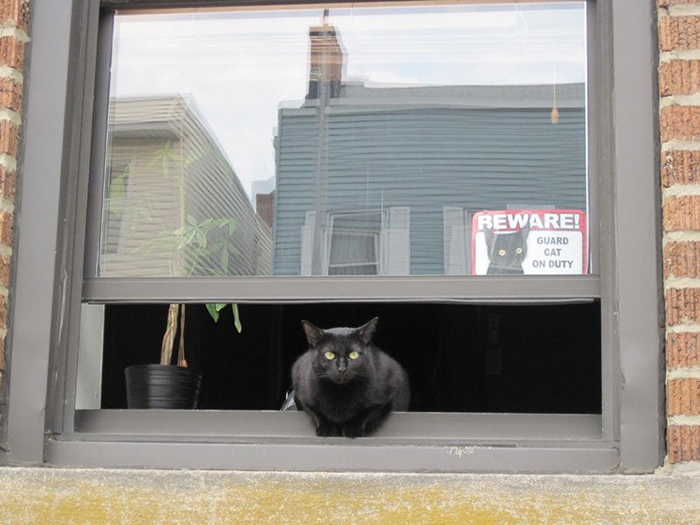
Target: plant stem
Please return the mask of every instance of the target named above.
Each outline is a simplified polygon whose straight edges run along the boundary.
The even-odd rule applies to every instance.
[[[179,304],[171,304],[169,308],[167,320],[166,330],[163,338],[161,352],[161,357],[160,364],[170,364],[177,327],[177,322],[179,310]]]
[[[185,357],[185,304],[182,304],[181,307],[180,327],[181,329],[180,334],[179,345],[178,360],[177,364],[181,367],[188,367]]]

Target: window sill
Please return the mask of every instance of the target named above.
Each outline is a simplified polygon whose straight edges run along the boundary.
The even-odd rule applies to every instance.
[[[619,465],[619,451],[616,443],[603,440],[600,415],[461,414],[413,413],[395,413],[376,436],[352,440],[341,438],[316,438],[307,415],[298,413],[234,411],[78,410],[76,414],[76,431],[70,440],[61,437],[50,439],[47,445],[47,462],[57,466],[239,470],[446,472],[527,472],[613,473]]]

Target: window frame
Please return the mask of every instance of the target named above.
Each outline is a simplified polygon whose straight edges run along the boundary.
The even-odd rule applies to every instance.
[[[84,239],[89,224],[99,223],[99,214],[86,215],[88,199],[94,199],[95,183],[88,187],[90,166],[100,165],[105,153],[106,115],[100,113],[99,94],[107,94],[108,78],[110,8],[184,7],[192,1],[120,0],[37,0],[33,5],[31,57],[27,87],[21,192],[18,217],[12,321],[8,336],[10,359],[5,463],[116,467],[268,469],[273,470],[331,470],[543,472],[649,472],[659,465],[663,447],[659,264],[658,148],[654,70],[653,1],[627,2],[623,0],[587,0],[590,13],[596,18],[597,35],[589,35],[589,126],[600,133],[589,145],[589,173],[600,177],[591,187],[591,216],[599,218],[599,243],[606,251],[599,264],[600,276],[532,277],[411,278],[412,295],[404,293],[405,277],[368,278],[372,294],[354,292],[358,278],[323,278],[322,290],[309,292],[305,278],[251,278],[235,283],[236,301],[291,301],[340,299],[350,301],[385,300],[494,301],[512,301],[513,295],[539,301],[601,298],[603,349],[603,416],[467,414],[455,424],[453,414],[395,414],[385,435],[353,441],[312,438],[304,414],[188,411],[75,411],[75,397],[81,300],[125,302],[146,291],[153,302],[192,301],[205,295],[211,300],[231,300],[216,279],[179,279],[177,295],[164,279],[82,279],[82,267],[93,263],[85,253]],[[401,426],[433,419],[438,433],[409,438]],[[272,1],[225,2],[221,0],[198,3],[207,6],[285,4]],[[282,418],[307,437],[289,431]],[[636,232],[656,232],[651,239]],[[51,95],[66,92],[63,101]]]

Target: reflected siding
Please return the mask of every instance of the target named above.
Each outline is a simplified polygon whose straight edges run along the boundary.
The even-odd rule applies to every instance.
[[[103,225],[100,275],[106,277],[170,276],[187,275],[269,275],[271,270],[272,238],[271,228],[256,214],[238,178],[193,100],[178,96],[112,100],[110,111],[110,139]],[[208,247],[215,247],[217,242],[226,243],[226,254],[219,251],[203,257],[195,257],[190,246],[176,250],[185,240],[172,234],[189,222],[200,224],[209,219],[235,220],[236,230],[229,239],[225,228],[214,229],[208,236]]]
[[[443,222],[447,210],[461,209],[468,213],[489,209],[502,209],[510,205],[551,206],[586,210],[586,185],[585,86],[581,84],[557,85],[557,100],[561,118],[556,126],[551,124],[552,86],[493,86],[395,88],[371,89],[358,84],[343,84],[340,96],[327,102],[327,107],[319,107],[319,100],[307,100],[301,108],[280,110],[277,139],[277,181],[274,274],[291,275],[300,274],[302,236],[307,212],[316,210],[318,190],[325,192],[321,216],[339,212],[373,210],[386,212],[395,207],[410,208],[410,274],[446,274]],[[317,189],[314,181],[323,180],[323,186]],[[323,132],[319,134],[318,122],[324,122]],[[327,221],[318,223],[327,228]]]

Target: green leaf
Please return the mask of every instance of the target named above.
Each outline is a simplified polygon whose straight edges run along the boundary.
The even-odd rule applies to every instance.
[[[151,160],[147,167],[152,167],[158,163],[161,162],[164,157],[167,156],[167,152],[170,146],[170,141],[167,141],[161,149],[155,151]]]
[[[185,166],[189,166],[191,164],[204,157],[204,152],[202,151],[194,151],[188,155],[185,160],[184,164]]]
[[[109,186],[108,195],[108,199],[124,199],[126,196],[126,188],[127,190],[126,182],[127,170],[124,170],[121,174],[113,178]]]
[[[208,303],[204,306],[206,306],[207,310],[214,321],[218,322],[221,310],[228,305],[225,303]],[[231,304],[233,313],[234,321],[234,325],[238,333],[242,333],[242,325],[238,308],[238,304]]]
[[[197,229],[195,230],[196,234],[196,237],[198,242],[202,248],[206,248],[207,244],[207,236],[205,232],[201,229]],[[203,255],[207,252],[202,252]]]
[[[234,324],[239,334],[242,332],[242,325],[240,319],[238,307],[238,305],[234,303],[232,306],[234,317]]]
[[[216,303],[206,303],[206,307],[210,315],[215,322],[218,322],[219,317],[219,313],[222,308],[226,306],[226,304]]]
[[[226,249],[222,249],[220,253],[220,267],[224,272],[228,272],[228,267],[229,257],[228,252]]]
[[[191,242],[194,238],[196,234],[196,230],[192,230],[188,235],[186,239],[185,239],[178,245],[177,249],[179,250],[183,248]]]
[[[161,164],[162,173],[165,178],[168,178],[169,174],[169,160],[171,159],[177,161],[177,156],[172,150],[171,145],[171,141],[167,141],[161,149],[157,150],[154,154],[148,167],[152,167],[159,163]]]

